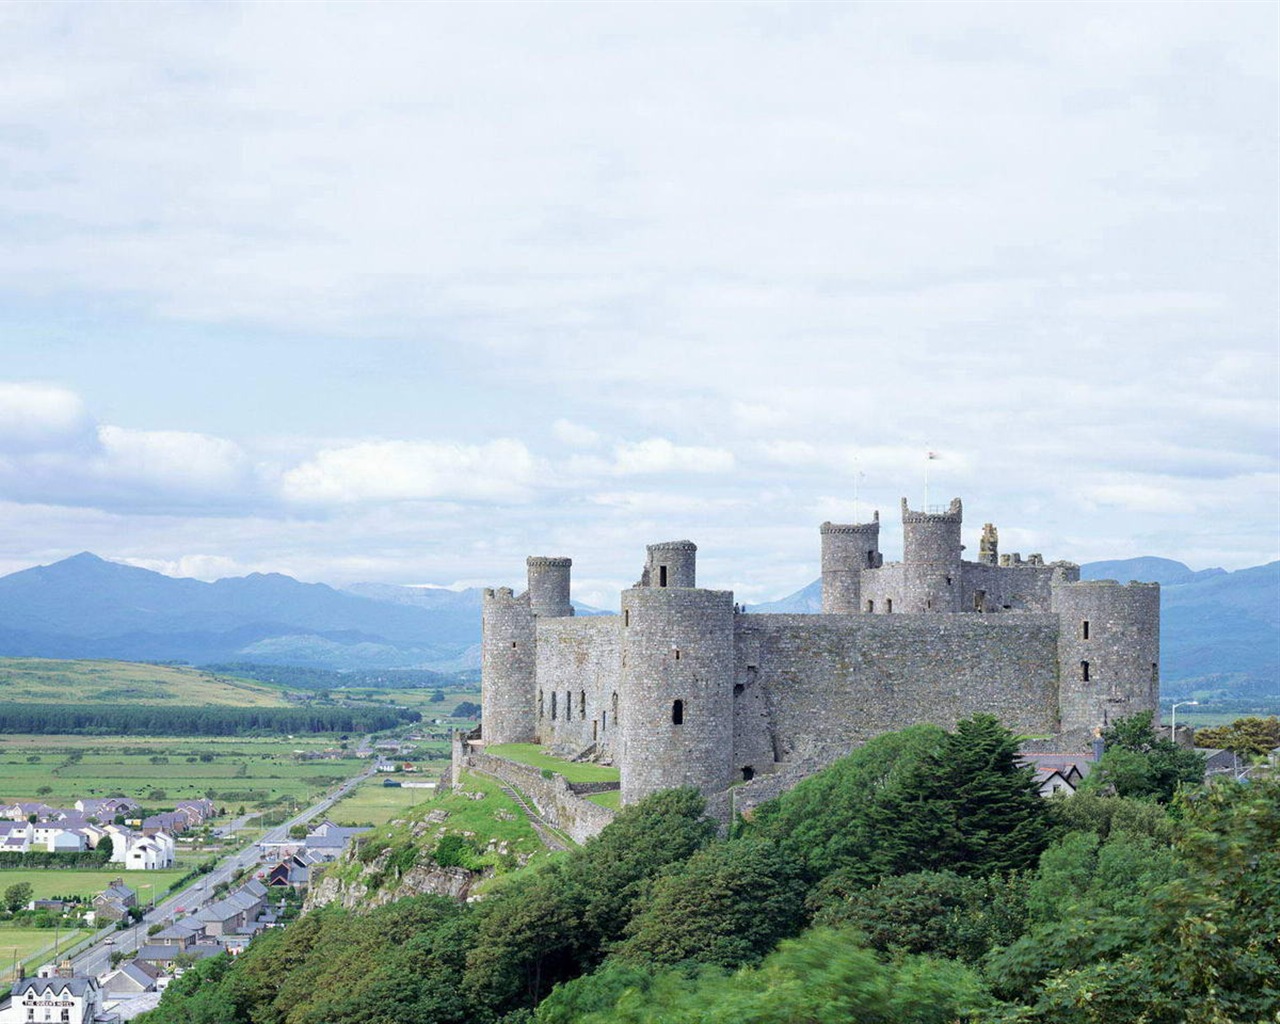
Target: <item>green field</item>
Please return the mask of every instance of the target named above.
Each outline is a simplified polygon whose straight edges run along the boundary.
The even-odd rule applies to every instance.
[[[159,901],[167,892],[171,884],[186,874],[189,868],[179,861],[177,868],[160,871],[124,871],[122,865],[114,865],[106,869],[0,869],[0,892],[12,885],[25,882],[32,885],[34,899],[63,898],[92,898],[117,878],[123,879],[124,883],[138,894],[139,902]]]
[[[171,807],[177,800],[205,796],[234,812],[242,804],[248,811],[307,804],[342,779],[355,775],[368,763],[353,756],[354,739],[344,753],[333,736],[258,738],[121,737],[0,735],[0,802],[41,800],[54,806],[71,804],[77,797],[100,797],[118,793],[136,799],[148,810]],[[336,760],[302,760],[302,755],[330,750],[343,756]]]
[[[289,707],[279,686],[214,674],[188,667],[155,665],[106,660],[84,661],[0,658],[0,702],[71,704],[129,704],[191,706]]]
[[[39,957],[39,962],[28,966],[35,967],[54,958],[53,944],[57,938],[58,950],[64,950],[73,945],[88,933],[83,930],[74,931],[15,927],[0,922],[0,984],[7,984],[15,979],[14,963],[23,963],[39,951],[48,950]]]
[[[335,805],[327,816],[337,824],[346,825],[383,825],[392,820],[406,818],[410,809],[432,798],[435,791],[430,789],[394,787],[384,786],[382,780],[387,776],[376,776],[363,782],[348,796]],[[434,781],[430,774],[424,772],[405,776],[416,781]]]
[[[486,753],[509,760],[558,773],[570,782],[599,782],[620,780],[620,770],[615,766],[607,766],[590,763],[570,762],[553,756],[537,744],[527,743],[498,744],[484,749]]]

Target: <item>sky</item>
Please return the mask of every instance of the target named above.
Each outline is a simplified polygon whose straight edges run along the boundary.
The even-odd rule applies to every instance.
[[[114,2],[0,5],[0,573],[81,552],[200,579],[278,570],[308,581],[520,585],[526,554],[573,556],[575,598],[605,608],[638,576],[647,543],[688,537],[699,544],[699,582],[754,602],[787,595],[818,576],[819,523],[882,517],[882,551],[900,558],[900,498],[917,508],[963,497],[970,555],[985,521],[999,526],[1002,550],[1081,562],[1152,554],[1232,570],[1280,558],[1280,361],[1277,306],[1277,5],[1264,3],[121,4]]]

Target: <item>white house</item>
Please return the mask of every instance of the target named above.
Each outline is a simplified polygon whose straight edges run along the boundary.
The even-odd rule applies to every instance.
[[[14,983],[9,1007],[0,1016],[0,1024],[91,1024],[103,1021],[102,992],[96,979],[61,975],[55,972],[51,965],[41,969],[39,977],[21,979]]]

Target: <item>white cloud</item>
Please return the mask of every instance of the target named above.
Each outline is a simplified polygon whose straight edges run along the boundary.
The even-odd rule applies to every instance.
[[[246,491],[252,468],[246,455],[237,444],[225,439],[177,431],[141,431],[106,425],[98,428],[102,456],[93,465],[94,472],[103,480],[118,485],[137,485],[160,490],[212,494],[221,492],[234,498]]]
[[[562,418],[556,420],[552,427],[553,435],[562,442],[572,447],[589,448],[597,446],[602,440],[601,435],[596,431],[587,427]]]
[[[83,403],[78,395],[66,388],[38,383],[0,382],[0,451],[21,451],[60,449],[82,443],[89,422]]]
[[[501,439],[479,445],[397,441],[359,443],[320,451],[308,461],[284,472],[281,482],[282,495],[288,501],[307,504],[344,504],[381,501],[447,500],[510,502],[528,501],[535,483],[535,461],[525,445],[515,440]]]
[[[619,475],[628,475],[674,473],[713,474],[731,472],[736,464],[732,453],[722,448],[678,445],[665,438],[651,438],[641,441],[616,445],[613,451],[614,462],[612,471]]]

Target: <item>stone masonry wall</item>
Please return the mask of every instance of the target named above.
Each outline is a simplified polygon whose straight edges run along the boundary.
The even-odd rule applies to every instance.
[[[741,678],[754,672],[767,704],[775,735],[766,739],[742,737],[735,752],[776,750],[779,761],[793,761],[830,746],[847,750],[881,733],[926,721],[950,729],[961,719],[979,711],[993,714],[1015,731],[1033,736],[1056,732],[1058,715],[1058,617],[1051,615],[816,616],[812,615],[737,616],[735,661]],[[746,764],[732,765],[737,774]]]
[[[585,616],[578,618],[537,619],[537,702],[541,712],[538,719],[538,740],[564,753],[577,754],[595,742],[601,752],[612,751],[618,731],[616,693],[620,671],[620,616]],[[551,694],[556,694],[554,719],[551,713]]]
[[[599,833],[616,816],[613,810],[594,803],[575,793],[561,775],[555,775],[550,779],[544,778],[540,770],[472,749],[464,754],[465,765],[491,774],[517,789],[532,803],[543,818],[579,843]]]

